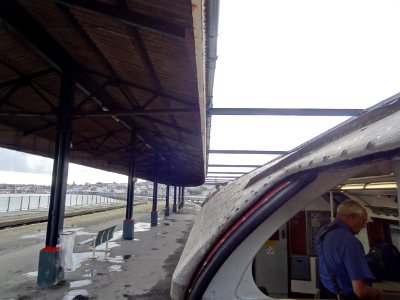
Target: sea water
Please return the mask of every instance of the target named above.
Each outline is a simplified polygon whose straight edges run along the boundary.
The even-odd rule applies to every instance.
[[[0,194],[0,212],[6,212],[26,210],[35,210],[46,209],[49,207],[50,199],[50,194]],[[98,195],[82,194],[66,194],[65,206],[86,206],[100,204],[119,202],[122,201],[115,199]]]

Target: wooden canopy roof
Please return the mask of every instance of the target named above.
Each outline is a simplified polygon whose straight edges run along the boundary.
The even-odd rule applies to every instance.
[[[58,114],[71,113],[73,117],[70,162],[127,175],[130,157],[133,153],[136,158],[136,177],[153,181],[156,168],[159,175],[159,182],[188,186],[200,185],[204,182],[206,161],[207,133],[205,112],[211,84],[207,72],[207,31],[206,6],[203,1],[175,0],[99,0],[25,1],[1,0],[0,5],[0,146],[11,149],[48,157],[54,157],[57,118]],[[76,82],[74,106],[72,113],[59,110],[61,78],[68,70]],[[133,152],[131,148],[131,138],[136,135],[138,141]]]

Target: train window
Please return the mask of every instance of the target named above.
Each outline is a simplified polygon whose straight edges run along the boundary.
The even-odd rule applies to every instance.
[[[397,249],[400,249],[400,226],[398,225],[391,224],[390,226],[390,230],[391,238],[393,245],[397,247]]]

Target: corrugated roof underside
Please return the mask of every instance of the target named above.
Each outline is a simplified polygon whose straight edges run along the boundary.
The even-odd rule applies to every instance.
[[[159,21],[162,26],[171,24],[172,28],[178,28],[177,32],[143,26],[134,26],[125,19],[98,13],[96,5],[115,5],[113,1],[92,1],[90,9],[80,7],[79,1],[50,2],[38,1],[20,1],[18,7],[29,13],[33,18],[33,24],[48,34],[48,40],[44,40],[39,46],[32,47],[30,37],[23,32],[15,33],[12,16],[0,16],[4,20],[0,27],[0,98],[5,99],[0,106],[0,146],[36,154],[53,157],[56,129],[56,117],[59,104],[63,61],[70,62],[73,74],[77,81],[75,92],[71,156],[72,162],[128,175],[132,131],[138,135],[136,150],[136,175],[140,178],[153,180],[155,169],[159,172],[159,182],[166,183],[170,178],[172,184],[199,185],[204,181],[204,163],[199,102],[192,27],[191,1],[126,1],[125,10]],[[55,56],[50,55],[51,45],[60,45],[63,50]],[[159,163],[156,169],[156,155]]]

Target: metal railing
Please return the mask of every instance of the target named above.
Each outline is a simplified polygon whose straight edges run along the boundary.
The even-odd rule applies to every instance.
[[[29,210],[33,210],[48,209],[50,202],[50,195],[46,195],[42,194],[38,195],[32,194],[23,194],[19,195],[0,195],[0,212],[25,211]],[[117,199],[110,196],[106,196],[95,194],[67,194],[65,204],[66,207],[81,206],[85,206],[100,205],[116,203],[123,203],[127,200],[121,199]]]
[[[33,210],[48,209],[50,202],[50,194],[14,194],[10,195],[6,194],[0,194],[0,212],[5,212],[22,211]],[[122,203],[126,202],[126,194],[66,194],[65,207],[87,206],[98,205],[105,205],[115,203]],[[152,201],[152,197],[150,196],[134,195],[134,202],[143,202]],[[193,196],[185,196],[186,200],[201,204],[205,197]],[[158,197],[158,201],[165,201],[165,197]],[[170,200],[171,204],[173,200],[171,196]]]

